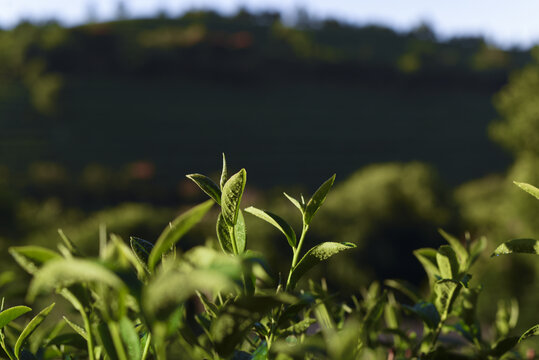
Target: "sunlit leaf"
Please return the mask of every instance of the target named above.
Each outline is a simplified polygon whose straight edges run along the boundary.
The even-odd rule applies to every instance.
[[[430,248],[423,248],[412,251],[415,257],[419,260],[429,278],[429,283],[433,283],[440,274],[437,264],[436,256],[438,252],[434,249]]]
[[[539,189],[532,185],[526,183],[513,181],[514,185],[515,184],[525,191],[532,195],[538,199],[539,199]]]
[[[46,248],[41,247],[37,246],[22,246],[18,247],[10,247],[8,251],[19,265],[30,274],[34,274],[42,265],[52,260],[62,259],[62,256],[55,252]]]
[[[32,309],[26,306],[15,306],[10,308],[9,308],[1,312],[0,313],[0,329],[1,329],[15,319],[28,312]]]
[[[521,239],[515,239],[507,241],[499,245],[494,251],[491,255],[491,257],[496,256],[515,253],[530,254],[534,254],[539,255],[539,241],[537,240],[526,238]]]
[[[232,227],[226,223],[221,212],[217,220],[216,227],[217,236],[221,247],[224,251],[231,254],[235,254],[234,247],[238,248],[237,249],[240,255],[245,249],[246,245],[246,229],[244,219],[241,210],[238,213],[236,225]],[[234,237],[232,237],[231,232],[232,228],[234,232]],[[235,240],[235,245],[232,244]]]
[[[304,215],[304,219],[306,224],[310,224],[311,221],[314,215],[321,206],[325,199],[335,180],[336,175],[334,175],[322,184],[317,190],[307,204]]]
[[[438,231],[451,246],[455,253],[458,259],[459,267],[459,271],[465,271],[466,267],[468,263],[468,256],[469,258],[468,252],[462,244],[459,239],[439,228]]]
[[[53,303],[47,307],[40,312],[28,323],[22,332],[19,336],[14,347],[14,353],[17,358],[19,358],[20,352],[23,345],[27,339],[37,328],[45,319],[51,311],[55,305],[55,303]]]
[[[519,342],[525,340],[530,337],[535,336],[539,336],[539,324],[537,324],[529,329],[519,338]]]
[[[393,288],[399,291],[403,294],[405,295],[415,303],[419,301],[420,297],[418,290],[411,284],[403,280],[395,279],[388,279],[384,281],[385,285]]]
[[[75,283],[86,282],[94,282],[104,284],[118,290],[124,288],[125,285],[119,277],[102,265],[88,260],[76,259],[63,259],[49,262],[36,272],[33,279],[30,284],[27,296],[28,300],[32,301],[40,292],[49,291],[58,287],[65,287]]]
[[[269,223],[275,227],[284,234],[288,241],[291,247],[296,248],[296,235],[294,231],[290,225],[283,219],[277,215],[272,213],[268,211],[261,210],[251,206],[245,209],[245,211],[260,218],[261,219]]]
[[[120,334],[122,339],[126,346],[128,358],[131,360],[139,360],[142,354],[140,348],[139,337],[132,322],[125,316],[120,319],[119,324]]]
[[[222,157],[222,170],[220,180],[220,185],[221,191],[228,179],[228,168],[227,166],[225,154],[223,152]]]
[[[83,338],[86,340],[87,340],[87,335],[86,330],[68,319],[67,317],[63,316],[64,321],[78,334]]]
[[[456,277],[459,269],[459,264],[455,252],[451,246],[445,245],[441,245],[436,255],[436,259],[440,273],[442,279],[452,279]]]
[[[300,203],[299,202],[299,201],[294,198],[286,193],[283,193],[292,204],[299,209],[303,215],[304,209]]]
[[[434,291],[436,295],[435,302],[436,307],[440,315],[441,321],[445,321],[450,313],[452,305],[458,294],[462,286],[460,282],[448,279],[442,279],[444,280],[437,281],[434,286]]]
[[[241,199],[243,194],[246,182],[246,172],[244,168],[237,173],[231,176],[223,186],[221,203],[223,218],[229,226],[234,226],[237,222]]]
[[[208,212],[213,205],[213,200],[209,200],[194,207],[188,211],[182,214],[172,221],[165,229],[159,237],[149,256],[148,265],[149,270],[153,272],[155,267],[160,260],[163,254],[168,251],[171,247],[175,245],[178,240],[202,219],[204,215]]]
[[[294,288],[298,280],[309,270],[316,265],[323,261],[340,252],[350,249],[355,248],[355,244],[347,242],[340,243],[334,242],[325,242],[315,246],[309,250],[294,268],[291,275],[289,285],[290,289]]]
[[[221,190],[218,185],[213,182],[210,178],[204,175],[200,174],[190,174],[185,176],[196,183],[200,188],[202,190],[214,200],[217,204],[221,204]]]

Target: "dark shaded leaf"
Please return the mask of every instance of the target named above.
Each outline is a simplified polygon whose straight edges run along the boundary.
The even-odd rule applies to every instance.
[[[439,313],[434,304],[421,300],[413,306],[403,305],[403,307],[411,312],[421,318],[430,329],[435,329],[438,325],[440,321],[440,317]]]
[[[44,309],[33,318],[26,326],[22,332],[19,336],[14,347],[14,354],[18,359],[20,352],[23,345],[27,339],[37,328],[45,319],[51,311],[55,305],[55,303],[53,303]]]

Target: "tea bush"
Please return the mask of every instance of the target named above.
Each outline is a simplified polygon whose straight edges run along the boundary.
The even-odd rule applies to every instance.
[[[321,242],[307,250],[305,244],[312,222],[334,183],[335,174],[323,183],[309,200],[284,194],[301,217],[301,227],[298,232],[280,215],[252,206],[242,210],[241,204],[247,178],[245,169],[230,175],[223,156],[223,170],[218,184],[202,174],[187,175],[211,198],[175,218],[163,231],[154,243],[135,237],[127,244],[117,235],[100,232],[98,258],[87,257],[63,231],[59,231],[61,242],[56,251],[33,245],[12,247],[8,250],[19,265],[33,277],[27,290],[27,301],[31,303],[43,294],[60,294],[78,313],[80,317],[64,316],[64,321],[47,327],[44,320],[55,307],[53,302],[24,324],[15,320],[32,310],[26,306],[0,307],[0,345],[9,360],[36,359],[254,359],[357,359],[362,358],[413,359],[463,359],[520,358],[515,346],[524,339],[539,333],[539,325],[518,336],[510,334],[519,319],[515,302],[499,302],[495,336],[485,336],[476,314],[477,300],[483,288],[472,281],[471,268],[485,249],[486,239],[472,240],[468,235],[463,242],[440,229],[440,234],[448,243],[437,248],[423,248],[413,251],[428,276],[428,289],[423,293],[401,279],[388,279],[382,284],[374,282],[359,294],[344,302],[328,290],[325,281],[315,283],[306,276],[313,267],[342,252],[354,251],[355,245],[349,242]],[[263,255],[249,249],[249,243],[257,240],[248,238],[244,219],[247,215],[256,217],[279,231],[289,247],[290,268],[287,273],[274,278]],[[176,249],[176,245],[215,205],[220,210],[215,225],[218,246],[200,245],[183,252]],[[500,245],[493,255],[519,252],[539,254],[539,242],[529,239],[515,239]],[[538,197],[539,190],[530,185],[518,183],[522,188]]]

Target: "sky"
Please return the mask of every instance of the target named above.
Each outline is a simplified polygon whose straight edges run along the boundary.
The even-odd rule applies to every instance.
[[[428,23],[441,38],[466,35],[480,35],[486,37],[491,43],[504,47],[518,46],[527,47],[539,42],[539,22],[536,17],[539,12],[539,1],[533,0],[343,0],[123,0],[129,15],[133,17],[153,15],[163,9],[172,17],[194,8],[211,8],[227,14],[234,13],[239,7],[243,6],[251,10],[278,10],[291,19],[299,8],[304,8],[315,18],[332,17],[361,25],[375,23],[390,26],[399,30],[406,31],[421,23]],[[53,18],[67,25],[75,25],[85,22],[90,16],[102,20],[112,19],[117,12],[119,0],[0,0],[0,28],[10,28],[23,19],[43,21]]]

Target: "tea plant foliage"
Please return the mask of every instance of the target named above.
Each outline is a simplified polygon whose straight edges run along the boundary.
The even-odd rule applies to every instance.
[[[58,252],[34,246],[19,246],[8,249],[16,262],[33,277],[26,296],[30,303],[39,296],[56,293],[66,299],[78,314],[63,315],[63,321],[51,327],[44,321],[54,308],[54,303],[40,311],[22,327],[19,318],[32,310],[27,306],[16,306],[0,311],[0,344],[9,360],[36,359],[144,360],[149,359],[249,359],[254,360],[394,358],[441,359],[451,358],[490,359],[512,352],[519,342],[539,333],[539,324],[520,336],[510,335],[518,320],[518,307],[515,302],[500,302],[496,319],[496,334],[494,338],[484,336],[475,310],[482,287],[472,282],[471,268],[487,245],[484,237],[473,241],[468,236],[464,241],[442,230],[440,234],[448,243],[437,248],[422,248],[413,252],[428,277],[428,288],[422,292],[399,278],[386,280],[383,286],[376,281],[349,300],[342,300],[329,291],[325,281],[317,282],[307,277],[309,270],[332,257],[355,248],[356,243],[328,241],[316,244],[308,250],[303,247],[315,214],[320,210],[335,180],[335,175],[326,180],[310,198],[285,196],[301,214],[301,228],[295,230],[291,223],[271,211],[250,207],[243,209],[241,204],[247,177],[244,169],[230,175],[225,156],[219,184],[201,174],[187,175],[210,199],[179,215],[152,241],[132,236],[127,243],[115,234],[102,232],[98,257],[86,256],[78,250],[76,244],[61,231]],[[287,276],[275,278],[263,255],[250,249],[245,224],[243,212],[265,222],[283,235],[290,248],[290,266]],[[199,223],[204,216],[215,219],[215,243],[183,250],[176,246],[185,234]],[[529,238],[506,242],[495,254],[528,251],[536,246]],[[443,339],[449,332],[465,340],[457,346]],[[218,211],[211,211],[215,203]]]

